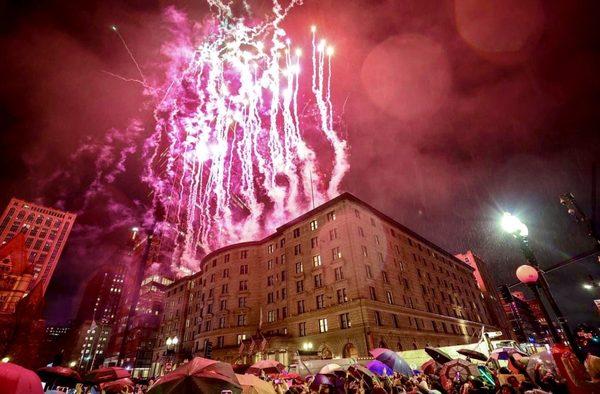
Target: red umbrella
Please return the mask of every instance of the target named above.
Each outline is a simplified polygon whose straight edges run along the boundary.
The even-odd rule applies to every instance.
[[[0,393],[7,394],[43,394],[42,384],[39,377],[32,371],[12,363],[0,363]]]
[[[104,382],[113,381],[124,378],[131,378],[130,372],[125,369],[120,367],[106,367],[97,369],[91,371],[86,375],[84,380],[91,383],[98,384]]]
[[[132,380],[128,378],[122,378],[117,380],[108,382],[104,382],[99,385],[101,390],[106,392],[108,394],[114,393],[118,394],[124,391],[127,392],[133,392],[134,384]]]
[[[81,377],[76,371],[72,369],[67,367],[57,366],[51,367],[44,367],[37,370],[37,374],[43,381],[53,385],[55,384],[67,386],[73,386],[77,383],[81,381]]]
[[[247,373],[256,375],[260,375],[263,370],[267,374],[279,374],[285,369],[284,365],[275,360],[262,360],[252,365],[246,372]]]
[[[439,365],[435,360],[431,359],[426,362],[422,364],[420,368],[423,373],[428,374],[435,374],[436,368],[437,370]]]
[[[242,388],[233,370],[231,364],[220,362],[199,357],[197,357],[176,369],[172,372],[158,379],[148,392],[150,394],[201,393],[218,393],[224,390],[229,390],[238,394],[242,392]]]

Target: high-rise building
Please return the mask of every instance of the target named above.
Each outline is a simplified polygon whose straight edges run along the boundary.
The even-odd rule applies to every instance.
[[[505,338],[510,338],[515,339],[510,324],[509,325],[503,306],[502,308],[501,298],[491,272],[487,263],[478,256],[469,250],[464,253],[455,255],[457,258],[463,261],[473,268],[473,273],[482,296],[491,320],[494,325],[500,328]]]
[[[367,356],[370,348],[381,347],[402,350],[469,343],[477,340],[482,327],[494,331],[498,329],[491,324],[470,266],[446,251],[350,194],[345,193],[278,228],[276,232],[261,240],[236,244],[213,251],[202,259],[199,272],[167,288],[167,312],[157,339],[154,363],[160,364],[170,345],[166,342],[176,334],[185,353],[230,361],[238,359],[248,362],[260,352],[285,364],[292,363],[295,354],[310,353],[322,358]],[[179,292],[188,293],[187,302],[179,302]],[[161,371],[161,365],[154,365],[154,371]]]
[[[86,284],[81,302],[75,320],[75,328],[71,336],[71,343],[74,347],[68,352],[70,360],[77,361],[78,366],[81,370],[92,369],[103,363],[107,350],[109,338],[117,318],[117,314],[124,287],[126,272],[124,261],[113,262],[111,261],[98,269]]]
[[[30,288],[37,282],[41,280],[43,292],[45,293],[74,223],[76,216],[75,214],[49,208],[14,198],[12,199],[0,218],[0,245],[6,244],[18,234],[22,234],[25,238],[24,245],[27,251],[28,261],[34,264],[33,273],[34,279],[31,283]]]

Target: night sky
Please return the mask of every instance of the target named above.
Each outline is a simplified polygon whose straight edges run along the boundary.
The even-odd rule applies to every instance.
[[[572,192],[586,212],[591,212],[591,168],[600,159],[600,76],[600,59],[597,23],[600,7],[597,1],[508,0],[483,2],[475,0],[399,0],[377,1],[339,0],[307,0],[290,14],[283,25],[293,37],[308,37],[308,26],[314,23],[335,46],[333,81],[334,105],[349,144],[350,168],[342,187],[454,254],[471,248],[492,266],[498,283],[513,283],[515,268],[523,262],[515,243],[501,232],[497,223],[503,209],[516,213],[529,225],[531,244],[543,268],[593,247],[593,243],[558,202],[559,193]],[[149,72],[160,62],[159,50],[165,39],[163,11],[171,5],[201,21],[208,9],[202,1],[4,1],[0,7],[0,76],[0,205],[14,196],[81,213],[47,294],[47,317],[52,323],[70,319],[78,304],[82,283],[98,265],[108,262],[125,240],[127,230],[148,209],[147,190],[139,181],[140,165],[134,153],[125,170],[109,185],[95,184],[100,154],[112,155],[154,127],[141,87],[109,75],[135,76],[135,68],[111,26],[116,23],[143,68]],[[559,302],[573,322],[600,322],[592,300],[600,297],[600,290],[588,291],[580,286],[590,273],[600,280],[600,263],[592,258],[552,273],[547,276]],[[109,130],[125,130],[134,118],[141,127],[133,134],[124,133],[116,140],[107,140]],[[267,10],[269,0],[250,1],[259,16]]]

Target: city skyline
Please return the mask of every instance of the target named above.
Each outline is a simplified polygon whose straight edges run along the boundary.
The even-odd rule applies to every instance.
[[[449,14],[428,2],[410,5],[351,2],[341,10],[331,2],[308,3],[289,14],[289,30],[301,37],[314,22],[336,46],[336,55],[344,60],[334,63],[333,101],[342,114],[350,150],[350,169],[340,188],[353,193],[455,254],[470,248],[494,268],[494,277],[500,283],[514,283],[514,269],[523,262],[516,245],[500,231],[497,223],[503,210],[520,213],[531,229],[530,241],[544,267],[590,249],[594,245],[558,203],[558,195],[571,190],[587,212],[591,212],[590,171],[598,150],[597,117],[592,104],[596,77],[585,64],[596,64],[589,54],[595,47],[590,19],[592,3],[550,5],[525,9],[523,15],[531,17],[530,31],[517,19],[515,32],[526,45],[508,50],[499,43],[482,40],[476,26],[461,25],[461,8],[455,6]],[[85,202],[94,168],[88,156],[77,167],[68,160],[74,152],[93,146],[80,142],[104,136],[111,127],[123,127],[133,115],[142,118],[140,129],[149,125],[149,117],[132,104],[141,101],[140,89],[99,72],[106,69],[126,74],[132,71],[129,59],[107,28],[116,22],[140,58],[148,62],[159,43],[146,40],[163,10],[150,6],[142,10],[117,3],[100,6],[98,19],[88,27],[76,26],[53,12],[44,15],[35,8],[12,9],[16,18],[7,25],[5,47],[15,50],[30,31],[37,40],[27,49],[37,55],[47,46],[66,56],[44,58],[39,65],[23,61],[17,49],[3,67],[12,82],[2,89],[2,104],[6,107],[8,132],[3,134],[4,156],[15,169],[2,174],[0,201],[4,205],[14,196],[83,214],[49,292],[47,318],[59,321],[69,319],[76,306],[80,284],[87,278],[88,269],[79,269],[82,261],[97,269],[127,239],[130,226],[141,226],[147,202],[144,189],[136,186],[137,173],[118,175],[98,200]],[[590,258],[548,276],[559,300],[573,321],[598,320],[591,293],[578,285],[590,274],[598,276],[598,265]],[[391,66],[401,69],[404,77],[391,84],[406,95],[390,96],[394,108],[381,107],[381,97],[373,94],[372,87],[382,83],[368,78],[376,60],[385,65],[380,74],[385,75]],[[82,77],[99,99],[98,103],[81,94],[72,78],[80,58],[90,59]],[[423,72],[437,77],[436,95],[427,90]],[[34,95],[22,95],[23,78],[32,76]],[[38,89],[36,75],[51,75],[47,91]],[[179,4],[192,15],[203,15],[205,10],[183,2]],[[59,14],[78,19],[84,11],[68,11],[58,3]],[[19,141],[19,130],[36,140],[32,147]],[[37,28],[23,26],[28,17],[41,18]],[[573,15],[559,27],[554,23],[561,14]],[[52,113],[40,110],[40,103],[52,102]],[[573,286],[560,283],[563,275],[572,277]],[[390,42],[397,47],[382,59]],[[492,23],[488,27],[502,33],[502,27]],[[411,57],[422,61],[423,67],[407,60]],[[385,16],[394,13],[402,24]],[[55,157],[55,165],[47,165],[48,157]],[[100,103],[111,110],[97,111]],[[131,19],[147,22],[140,26]],[[65,124],[64,130],[54,125]]]

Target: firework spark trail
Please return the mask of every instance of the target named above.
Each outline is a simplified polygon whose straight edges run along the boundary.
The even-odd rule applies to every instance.
[[[313,196],[317,204],[338,194],[341,180],[347,170],[346,143],[334,128],[333,111],[331,100],[331,52],[322,41],[316,46],[316,28],[312,28],[312,70],[310,91],[318,109],[308,116],[299,115],[298,103],[305,99],[301,94],[301,49],[292,50],[291,41],[280,25],[291,8],[301,2],[293,0],[285,7],[275,0],[270,20],[248,24],[248,18],[236,17],[227,1],[207,0],[218,17],[205,25],[202,38],[182,14],[169,10],[174,34],[180,34],[165,46],[163,53],[168,56],[166,79],[162,86],[149,91],[156,99],[154,114],[157,128],[143,146],[147,164],[144,180],[152,187],[154,202],[166,210],[165,227],[174,233],[178,269],[195,270],[200,256],[225,244],[261,237],[286,221],[311,208]],[[332,164],[323,161],[307,141],[306,134],[316,132],[318,137],[330,146],[325,158],[333,154]]]

